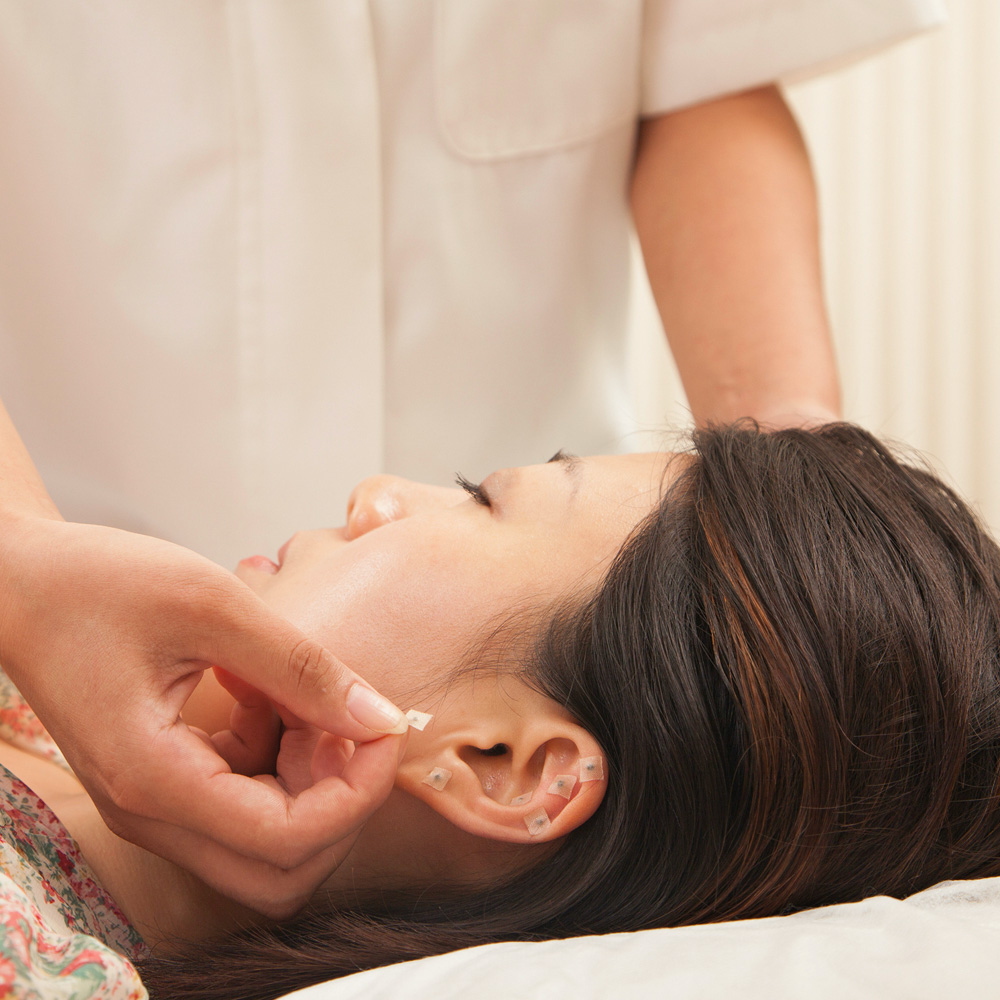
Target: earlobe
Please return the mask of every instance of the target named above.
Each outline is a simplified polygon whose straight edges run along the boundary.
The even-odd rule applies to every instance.
[[[470,732],[467,727],[446,736],[440,732],[410,753],[398,772],[397,786],[425,802],[460,829],[480,837],[515,843],[544,843],[567,835],[591,817],[602,801],[607,785],[602,749],[586,730],[564,717],[528,720],[521,719],[501,731],[484,726],[481,732]]]

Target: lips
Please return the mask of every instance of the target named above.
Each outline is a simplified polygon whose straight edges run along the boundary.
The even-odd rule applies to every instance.
[[[240,561],[240,565],[267,573],[272,575],[277,573],[280,567],[272,560],[262,555],[253,555]]]
[[[239,565],[271,575],[278,573],[282,566],[290,546],[295,537],[294,535],[281,546],[278,552],[277,562],[265,556],[257,554],[240,560]]]

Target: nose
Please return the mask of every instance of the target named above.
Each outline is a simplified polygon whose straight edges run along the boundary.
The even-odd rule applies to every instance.
[[[419,483],[396,476],[382,474],[366,478],[354,488],[348,501],[347,510],[347,538],[354,539],[388,523],[406,518],[422,512],[454,506],[466,497],[462,490],[439,487]]]

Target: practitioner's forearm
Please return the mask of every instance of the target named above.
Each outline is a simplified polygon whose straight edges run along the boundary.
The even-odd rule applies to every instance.
[[[767,423],[787,424],[840,418],[840,391],[821,287],[816,192],[806,149],[794,119],[776,87],[768,87],[646,121],[641,129],[631,196],[633,211],[651,285],[697,423],[722,422],[749,415]]]
[[[60,518],[59,512],[48,493],[34,464],[3,404],[0,399],[0,519],[26,517]]]

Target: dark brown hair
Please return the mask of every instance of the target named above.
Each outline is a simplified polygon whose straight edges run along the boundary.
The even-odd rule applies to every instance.
[[[473,895],[386,899],[375,905],[326,913],[312,910],[276,929],[250,931],[143,964],[141,971],[153,998],[264,998],[353,971],[491,941],[556,937],[770,915],[882,893],[901,897],[944,879],[1000,875],[998,780],[1000,757],[1000,552],[957,496],[925,469],[899,460],[870,434],[849,424],[767,432],[745,424],[696,432],[692,457],[661,503],[623,548],[595,595],[553,616],[523,667],[525,678],[570,710],[604,747],[609,769],[608,793],[599,811],[531,874]]]

